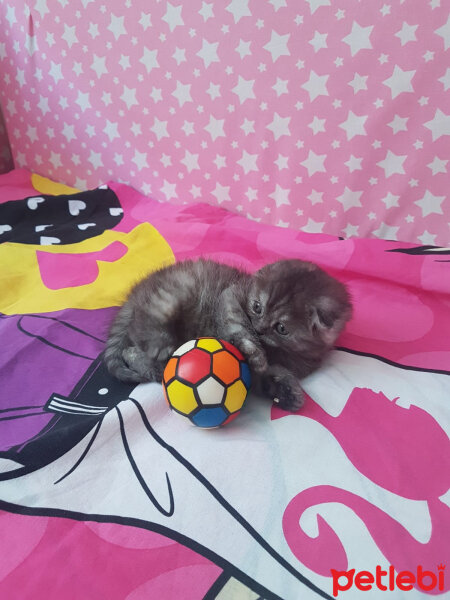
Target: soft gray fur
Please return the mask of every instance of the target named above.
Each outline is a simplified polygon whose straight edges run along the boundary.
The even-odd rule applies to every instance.
[[[180,262],[153,273],[135,286],[113,322],[104,356],[109,371],[120,380],[133,382],[160,381],[166,362],[174,350],[188,340],[206,336],[219,337],[235,344],[245,356],[252,371],[256,390],[273,399],[277,398],[282,409],[294,411],[303,405],[303,392],[299,381],[319,367],[326,353],[332,346],[351,315],[351,306],[348,294],[343,285],[314,264],[298,260],[283,260],[267,265],[252,275],[238,269],[209,260],[201,260]]]

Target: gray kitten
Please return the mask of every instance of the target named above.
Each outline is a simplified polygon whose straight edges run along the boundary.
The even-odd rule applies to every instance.
[[[298,260],[283,260],[267,265],[252,275],[238,269],[209,260],[201,260],[180,262],[153,273],[135,286],[113,322],[104,355],[105,362],[110,372],[119,379],[132,382],[161,381],[166,362],[176,348],[190,339],[211,336],[222,338],[237,346],[248,362],[254,377],[254,389],[272,399],[278,399],[280,407],[294,412],[303,405],[303,392],[299,381],[318,367],[351,316],[351,306],[348,293],[343,285],[314,264]]]

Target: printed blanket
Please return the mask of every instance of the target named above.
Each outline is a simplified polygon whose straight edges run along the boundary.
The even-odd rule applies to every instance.
[[[0,379],[0,598],[7,600],[129,600],[272,599],[291,600],[339,597],[352,600],[371,588],[373,598],[394,597],[421,598],[449,594],[450,484],[450,249],[368,239],[342,239],[261,224],[204,204],[173,206],[150,200],[124,184],[112,183],[82,194],[18,170],[0,177]],[[240,416],[226,427],[214,430],[197,429],[168,409],[160,384],[132,385],[112,380],[100,360],[109,323],[133,283],[155,269],[180,259],[205,256],[253,270],[279,258],[292,257],[313,261],[348,285],[354,304],[354,317],[322,368],[303,381],[308,402],[297,414],[289,414],[252,394]]]

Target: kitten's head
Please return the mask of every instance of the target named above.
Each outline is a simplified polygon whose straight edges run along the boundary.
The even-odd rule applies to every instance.
[[[303,352],[325,349],[332,346],[351,315],[351,305],[349,296],[345,286],[314,264],[298,260],[283,260],[265,266],[253,275],[247,300],[247,313],[255,330],[265,344],[292,352],[298,351]]]

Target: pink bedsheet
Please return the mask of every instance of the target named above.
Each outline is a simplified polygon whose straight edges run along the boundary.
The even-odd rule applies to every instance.
[[[0,598],[44,600],[107,600],[250,598],[293,600],[334,596],[351,600],[361,598],[362,585],[370,585],[376,598],[385,596],[381,586],[392,586],[392,597],[418,598],[449,594],[450,578],[441,565],[449,565],[450,513],[450,445],[449,441],[450,355],[450,250],[366,239],[346,240],[259,224],[205,204],[177,207],[150,200],[124,184],[110,183],[110,189],[123,210],[113,228],[74,244],[31,244],[25,240],[0,243],[1,313],[0,404]],[[240,418],[221,430],[202,431],[169,412],[159,384],[127,385],[109,380],[99,360],[108,324],[115,311],[114,290],[99,293],[109,273],[123,274],[123,260],[139,261],[134,249],[145,248],[149,260],[206,256],[252,269],[286,256],[315,261],[349,286],[355,306],[355,316],[321,370],[304,380],[308,403],[297,414],[289,414],[252,395]],[[60,199],[82,214],[91,199],[80,194]],[[23,170],[16,183],[26,190],[30,182]],[[25,297],[29,277],[36,277],[31,297]],[[20,207],[20,193],[2,197]],[[0,225],[4,216],[12,203],[0,203]],[[49,199],[35,194],[44,201],[30,204],[39,210]]]

